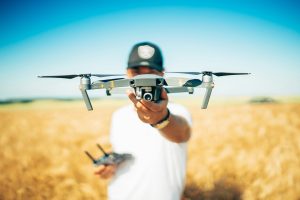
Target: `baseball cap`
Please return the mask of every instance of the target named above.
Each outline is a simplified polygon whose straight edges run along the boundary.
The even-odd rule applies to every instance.
[[[156,45],[150,42],[142,42],[134,45],[129,55],[128,63],[127,68],[132,68],[142,66],[146,66],[155,69],[160,72],[164,71],[162,54],[160,48]]]

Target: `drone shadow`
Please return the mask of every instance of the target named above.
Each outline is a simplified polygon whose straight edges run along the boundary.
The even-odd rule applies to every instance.
[[[242,198],[242,191],[240,187],[231,183],[230,184],[226,181],[222,180],[218,180],[220,181],[215,182],[214,187],[210,190],[203,190],[197,186],[194,182],[190,183],[187,184],[185,188],[184,195],[185,198],[182,199],[187,200],[241,200]]]

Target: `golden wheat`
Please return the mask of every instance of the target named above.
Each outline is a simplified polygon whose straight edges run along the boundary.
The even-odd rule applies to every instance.
[[[191,199],[243,199],[247,200],[258,199],[300,199],[300,104],[286,104],[252,105],[243,104],[222,106],[218,105],[211,106],[208,110],[201,110],[198,105],[186,103],[193,116],[193,135],[189,143],[189,152],[187,178],[185,196]],[[93,175],[94,168],[84,154],[83,150],[88,150],[95,155],[100,155],[94,143],[101,143],[105,148],[109,148],[108,136],[111,113],[125,102],[114,101],[114,103],[100,102],[93,112],[87,112],[81,104],[72,103],[68,104],[54,102],[41,104],[37,103],[15,106],[1,106],[0,111],[0,160],[0,199],[106,199],[106,188],[107,182],[100,180]]]

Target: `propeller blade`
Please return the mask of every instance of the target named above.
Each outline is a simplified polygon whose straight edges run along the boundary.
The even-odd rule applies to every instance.
[[[117,80],[121,80],[125,78],[112,78],[114,79],[109,79],[99,80],[102,82],[107,82]]]
[[[126,76],[123,74],[72,74],[70,75],[58,75],[42,76],[38,76],[38,78],[61,78],[72,79],[76,77],[84,77],[84,76],[88,77],[93,76],[103,78],[103,77],[116,76]]]
[[[202,81],[198,79],[190,79],[192,80],[188,80],[185,84],[182,85],[185,87],[196,87],[200,85],[201,85]]]
[[[125,76],[125,74],[91,74],[91,76],[99,77],[103,77],[114,76]]]
[[[165,72],[168,73],[179,73],[183,74],[196,75],[205,74],[203,75],[207,74],[205,75],[210,75],[212,74],[216,76],[222,76],[237,75],[248,75],[251,73],[239,73],[223,72],[215,72],[207,71],[203,71],[201,72]]]
[[[252,73],[237,73],[223,72],[212,72],[212,74],[215,74],[213,75],[220,77],[218,76],[222,76],[237,75],[248,75]]]
[[[76,74],[72,75],[58,75],[44,76],[38,76],[38,78],[61,78],[72,79],[79,76],[80,75],[74,75]]]
[[[165,72],[168,73],[177,73],[186,74],[195,75],[199,75],[203,73],[201,72]]]

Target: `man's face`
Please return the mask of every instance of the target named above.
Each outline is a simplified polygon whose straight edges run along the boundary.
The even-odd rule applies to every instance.
[[[128,68],[127,70],[127,74],[128,78],[131,78],[137,75],[146,74],[155,74],[161,76],[163,76],[164,73],[148,67],[146,66],[140,66],[138,67],[132,68]]]

